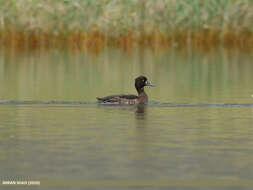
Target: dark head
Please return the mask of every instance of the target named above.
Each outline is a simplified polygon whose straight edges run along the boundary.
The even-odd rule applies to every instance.
[[[136,78],[135,81],[135,87],[138,93],[140,93],[144,91],[144,87],[147,86],[154,86],[152,83],[148,82],[147,78],[144,76],[140,76]]]

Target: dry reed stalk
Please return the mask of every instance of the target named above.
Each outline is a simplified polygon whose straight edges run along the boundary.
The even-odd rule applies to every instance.
[[[0,0],[0,39],[4,47],[11,46],[18,48],[22,48],[27,47],[31,49],[63,47],[69,46],[74,49],[80,49],[87,48],[99,50],[106,46],[115,46],[128,50],[136,44],[142,46],[156,47],[163,46],[214,46],[220,45],[236,47],[253,47],[253,1],[249,0],[186,0],[163,0],[159,1],[149,0],[142,1],[134,0],[110,0],[96,1],[66,0],[62,1],[48,0],[38,0],[34,1],[28,0]]]
[[[188,33],[183,31],[177,30],[169,35],[162,34],[161,32],[155,32],[151,34],[139,34],[138,36],[130,32],[125,35],[123,35],[116,37],[106,36],[97,31],[89,32],[87,34],[79,30],[73,31],[68,34],[61,33],[56,35],[51,33],[47,33],[39,31],[32,31],[28,33],[23,31],[13,30],[7,33],[2,31],[0,33],[0,39],[2,42],[3,46],[18,49],[29,48],[27,49],[52,48],[64,48],[68,47],[71,49],[90,49],[97,52],[107,46],[112,46],[121,48],[126,51],[130,51],[135,45],[155,48],[173,46],[177,46],[181,47],[188,46],[188,47],[193,46],[199,47],[204,46],[211,46],[216,47],[217,45],[221,45],[225,47],[253,48],[253,32],[249,31],[241,31],[236,33],[231,29],[221,33],[218,29],[213,31],[205,29]]]

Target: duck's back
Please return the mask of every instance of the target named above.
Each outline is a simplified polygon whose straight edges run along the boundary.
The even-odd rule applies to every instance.
[[[122,103],[126,102],[127,103],[132,102],[136,100],[137,100],[138,96],[130,94],[121,94],[119,95],[113,95],[100,98],[98,98],[96,99],[100,102],[105,102],[116,103],[114,102]]]

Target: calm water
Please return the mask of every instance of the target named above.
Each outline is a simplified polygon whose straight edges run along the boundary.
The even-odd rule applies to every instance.
[[[253,56],[251,52],[227,51],[221,49],[213,51],[188,51],[171,49],[155,51],[147,50],[139,50],[128,52],[124,52],[118,49],[107,49],[97,54],[82,52],[56,51],[30,52],[19,53],[12,51],[0,51],[0,100],[35,101],[39,104],[0,104],[0,180],[40,180],[42,189],[71,189],[70,187],[44,186],[43,181],[60,181],[64,184],[73,182],[70,186],[82,189],[212,189],[215,187],[186,187],[182,186],[172,187],[145,186],[149,181],[170,180],[179,180],[183,183],[187,180],[227,180],[231,182],[237,180],[253,180],[253,100],[251,96],[253,89],[252,85],[253,77]],[[100,105],[95,103],[95,97],[120,93],[136,93],[133,84],[134,77],[144,73],[157,87],[147,89],[151,103],[144,106]],[[138,187],[125,185],[109,187],[95,187],[79,186],[75,184],[74,180],[110,180],[114,181],[143,180],[143,186]],[[53,101],[83,102],[85,104],[43,104],[39,101]],[[244,187],[242,183],[236,187],[225,186],[221,189],[252,189],[252,187]],[[189,106],[179,106],[184,102]]]

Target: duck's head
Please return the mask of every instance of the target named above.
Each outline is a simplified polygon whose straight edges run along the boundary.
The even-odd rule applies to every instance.
[[[144,87],[147,86],[155,86],[150,82],[149,82],[145,76],[140,76],[136,78],[135,81],[135,87],[138,92],[139,93],[144,90]]]

